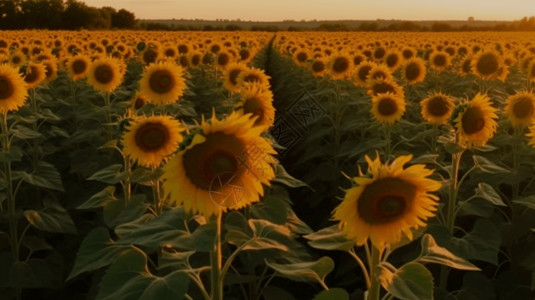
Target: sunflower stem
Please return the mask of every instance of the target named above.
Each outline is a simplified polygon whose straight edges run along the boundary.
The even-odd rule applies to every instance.
[[[124,203],[125,207],[126,207],[130,201],[131,195],[131,185],[130,176],[129,176],[124,180],[123,185]],[[132,168],[132,164],[130,159],[127,155],[124,158],[124,165],[125,171],[129,174],[131,174]]]
[[[384,125],[385,141],[386,142],[385,149],[385,159],[387,162],[390,158],[392,154],[391,143],[392,125],[390,124],[386,124]]]
[[[211,259],[210,257],[211,265],[211,300],[223,300],[223,282],[221,274],[222,262],[221,239],[221,234],[222,212],[211,220],[216,223],[216,235],[214,243],[214,247],[211,253]]]
[[[112,134],[111,129],[112,131],[111,122],[111,108],[110,93],[106,92],[104,95],[105,107],[105,113],[106,123],[105,125],[107,137],[107,142],[112,140]]]
[[[517,143],[513,143],[512,147],[513,163],[513,172],[517,173],[520,166],[520,163],[518,159],[518,147]],[[512,196],[511,200],[509,204],[510,204],[519,197],[519,181],[515,180],[512,187]],[[514,134],[515,138],[520,138],[521,136],[521,131],[522,130],[515,126],[514,130]]]
[[[353,247],[347,252],[356,260],[356,261],[359,265],[364,275],[366,286],[369,288],[371,284],[370,277],[370,276],[366,267],[364,263],[360,258],[355,251]]]
[[[371,260],[369,265],[370,285],[368,289],[368,293],[367,300],[379,300],[380,294],[380,283],[376,274],[376,270],[379,265],[381,258],[381,250],[377,249],[373,244],[372,247]]]
[[[153,197],[155,208],[157,215],[160,215],[162,211],[161,195],[160,188],[160,182],[158,179],[154,179],[152,185]]]

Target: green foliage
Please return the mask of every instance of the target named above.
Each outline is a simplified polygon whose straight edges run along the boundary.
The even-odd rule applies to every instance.
[[[376,274],[381,280],[383,287],[391,294],[395,297],[401,299],[433,299],[433,278],[431,272],[425,268],[422,264],[412,262],[404,265],[400,268],[396,270],[391,270],[387,267],[380,265]]]

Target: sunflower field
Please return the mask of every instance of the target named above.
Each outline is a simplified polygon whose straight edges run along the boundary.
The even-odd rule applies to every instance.
[[[5,31],[0,32],[0,281],[1,299],[246,299],[250,300],[297,299],[535,299],[535,106],[535,41],[530,33],[383,33],[259,32]]]

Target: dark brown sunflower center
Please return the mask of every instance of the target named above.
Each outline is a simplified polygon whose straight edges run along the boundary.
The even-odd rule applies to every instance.
[[[241,70],[239,69],[231,69],[228,76],[229,82],[233,85],[238,85],[237,78],[241,72]]]
[[[312,68],[313,72],[317,73],[321,72],[325,70],[325,64],[321,61],[314,61],[312,65]]]
[[[410,50],[403,50],[402,54],[405,59],[408,59],[412,57],[413,56],[413,52]]]
[[[343,57],[339,57],[337,58],[336,58],[333,64],[332,70],[336,73],[342,73],[346,72],[349,68],[349,61],[347,58]]]
[[[302,52],[301,52],[299,53],[298,53],[296,57],[299,62],[304,62],[306,61],[308,57],[306,53]]]
[[[373,54],[376,59],[382,59],[386,53],[385,49],[381,47],[377,48],[374,52],[374,54]]]
[[[388,77],[388,74],[385,72],[381,70],[378,70],[376,71],[371,74],[369,75],[371,75],[371,79],[378,79],[382,78],[384,79]]]
[[[166,145],[170,138],[169,131],[167,127],[160,123],[151,122],[143,125],[136,131],[135,136],[135,141],[137,146],[145,152],[154,152],[159,150]]]
[[[438,117],[443,116],[449,112],[449,109],[447,101],[443,97],[437,96],[438,97],[433,97],[428,103],[427,107],[428,113],[434,116]]]
[[[499,63],[497,58],[494,54],[488,53],[490,54],[485,54],[481,56],[477,63],[476,67],[478,72],[483,75],[489,75],[497,72],[499,67]]]
[[[14,93],[14,89],[13,84],[9,79],[4,76],[0,76],[0,100],[4,100],[10,98]]]
[[[420,76],[421,72],[420,66],[416,63],[411,63],[407,65],[405,69],[405,77],[406,77],[408,81],[413,81],[417,79]]]
[[[197,187],[201,189],[208,190],[222,187],[219,185],[213,185],[214,180],[219,180],[223,183],[227,184],[232,182],[233,178],[238,178],[243,169],[239,162],[245,160],[247,154],[243,143],[234,136],[225,134],[220,132],[205,135],[206,140],[202,143],[195,145],[184,153],[183,160],[184,170],[187,178]]]
[[[250,52],[248,50],[244,49],[243,49],[239,51],[240,58],[243,60],[247,60],[250,56]]]
[[[467,59],[463,61],[462,66],[462,71],[465,73],[470,73],[471,71],[471,61],[468,59]]]
[[[30,66],[26,73],[25,74],[24,81],[29,84],[31,84],[38,80],[39,76],[39,72],[38,68],[34,66]]]
[[[99,65],[101,66],[97,66],[94,72],[94,76],[96,81],[102,84],[106,84],[110,83],[113,79],[114,74],[113,71],[112,67],[108,65]]]
[[[228,54],[224,53],[220,53],[217,58],[217,64],[220,66],[225,66],[230,62],[230,58]]]
[[[447,61],[445,55],[436,55],[433,60],[433,64],[436,66],[441,67],[445,66]]]
[[[155,62],[158,55],[157,52],[151,49],[147,49],[143,54],[143,59],[146,64],[149,64]]]
[[[375,84],[374,84],[372,88],[374,95],[376,95],[382,93],[386,93],[388,92],[395,93],[393,86],[385,82],[380,82]]]
[[[386,59],[386,63],[388,67],[392,67],[396,66],[399,60],[399,57],[396,55],[388,55]]]
[[[475,107],[467,108],[467,111],[463,114],[462,119],[462,128],[466,134],[473,134],[478,132],[484,128],[485,124],[484,114],[480,109]]]
[[[362,56],[358,55],[359,56],[355,56],[353,59],[353,62],[355,66],[356,66],[363,62],[364,58]]]
[[[17,64],[21,62],[22,60],[23,59],[19,56],[13,56],[11,59],[11,60],[13,64]]]
[[[410,183],[398,178],[383,178],[373,182],[365,187],[358,200],[357,205],[357,209],[359,217],[369,224],[382,224],[391,222],[403,217],[408,209],[412,206],[416,192],[415,186]]]
[[[254,117],[256,116],[257,118],[254,125],[258,125],[262,120],[264,115],[264,111],[261,100],[257,98],[253,97],[253,98],[246,99],[243,106],[244,114],[251,113]]]
[[[165,56],[168,57],[174,57],[175,55],[175,51],[172,49],[166,49],[164,53]]]
[[[188,51],[188,47],[185,45],[179,45],[178,48],[178,52],[181,54],[186,54]]]
[[[75,60],[72,65],[72,69],[75,75],[76,74],[80,74],[84,72],[86,70],[87,66],[86,62],[82,60]]]
[[[527,97],[523,97],[516,100],[513,106],[513,112],[515,116],[516,117],[521,119],[529,117],[533,114],[534,107],[531,99]]]
[[[371,66],[362,66],[358,71],[358,76],[361,81],[366,81],[367,76],[372,68]]]
[[[134,109],[139,109],[144,106],[146,101],[143,98],[137,97],[134,103]]]
[[[259,76],[255,74],[246,74],[248,75],[244,76],[243,81],[246,82],[252,83],[253,82],[259,82],[261,81]]]
[[[149,82],[149,86],[152,91],[158,94],[165,94],[172,90],[175,84],[173,76],[168,70],[159,70],[154,72],[150,75]]]
[[[393,99],[387,98],[382,98],[378,104],[378,111],[381,115],[385,116],[389,116],[394,114],[396,113],[398,108],[396,103]]]

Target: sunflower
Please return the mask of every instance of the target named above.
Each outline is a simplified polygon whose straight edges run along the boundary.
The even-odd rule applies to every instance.
[[[458,74],[462,76],[466,76],[467,75],[472,74],[472,69],[471,64],[472,66],[473,55],[471,54],[466,54],[461,60],[459,64]]]
[[[528,78],[531,82],[535,82],[535,59],[531,60],[527,69],[527,72]]]
[[[532,124],[535,114],[535,95],[531,92],[523,91],[525,92],[518,92],[515,94],[508,97],[505,101],[505,112],[508,119],[514,127],[526,127]]]
[[[403,166],[412,159],[412,155],[399,156],[391,164],[382,164],[378,156],[373,162],[369,157],[365,156],[368,166],[367,174],[352,178],[357,185],[346,191],[343,201],[333,212],[334,219],[340,221],[340,226],[345,235],[359,246],[364,245],[369,238],[374,246],[381,251],[385,246],[398,243],[404,233],[411,241],[413,237],[413,230],[426,226],[427,219],[434,217],[436,212],[439,198],[429,192],[437,191],[441,186],[440,182],[427,178],[434,172],[428,169],[422,164],[416,164],[404,169]]]
[[[367,81],[367,94],[373,97],[378,95],[378,94],[391,92],[391,93],[403,96],[404,94],[403,88],[398,85],[392,78],[387,79],[383,78],[376,79],[371,79]]]
[[[395,72],[401,65],[403,61],[402,56],[399,51],[395,50],[389,50],[385,56],[384,63],[391,71],[391,72]]]
[[[348,55],[342,54],[333,55],[328,64],[328,74],[334,79],[343,79],[349,75],[353,69],[352,60]]]
[[[300,49],[296,51],[295,51],[292,56],[294,62],[299,66],[303,66],[303,67],[307,65],[307,60],[311,58],[311,54],[305,49]]]
[[[273,101],[273,93],[268,89],[266,89],[256,83],[245,84],[241,92],[241,101],[238,102],[235,107],[240,114],[251,114],[253,119],[255,118],[254,126],[261,126],[267,129],[273,125],[275,116],[275,110],[272,103]]]
[[[70,58],[67,62],[67,71],[70,77],[75,81],[84,78],[88,72],[90,64],[91,64],[89,57],[80,54]]]
[[[424,60],[418,57],[412,57],[405,62],[402,68],[402,76],[406,82],[410,85],[416,84],[424,81],[427,72],[425,62]]]
[[[46,78],[46,68],[44,64],[40,63],[29,63],[26,67],[24,74],[24,81],[25,81],[27,85],[27,89],[31,89],[36,87],[43,82]]]
[[[140,54],[141,61],[146,65],[157,62],[162,55],[156,46],[149,46],[144,49]]]
[[[256,82],[260,84],[265,88],[268,89],[270,86],[269,80],[269,76],[266,75],[263,70],[255,68],[247,68],[247,69],[243,71],[238,75],[237,79],[238,85],[242,85],[245,83],[249,83]]]
[[[183,69],[174,63],[170,62],[160,62],[151,64],[146,67],[140,80],[140,92],[149,99],[150,102],[159,105],[164,105],[174,103],[183,95],[186,85],[183,75]]]
[[[47,59],[40,62],[45,65],[45,73],[46,79],[45,77],[44,83],[49,83],[53,81],[57,78],[58,74],[58,68],[56,60],[53,60]]]
[[[215,59],[215,66],[220,69],[225,69],[229,64],[232,60],[232,55],[227,51],[223,50],[219,52],[218,52]]]
[[[319,77],[324,76],[327,70],[327,64],[325,60],[323,58],[319,57],[313,60],[309,66],[309,68],[314,76],[317,77]]]
[[[505,66],[503,60],[499,54],[493,51],[481,51],[472,59],[471,66],[471,70],[473,74],[485,80],[502,79],[498,76],[508,75],[502,71]]]
[[[177,150],[179,144],[183,139],[181,133],[184,129],[180,122],[169,116],[144,116],[137,117],[126,127],[126,131],[123,136],[121,141],[124,146],[124,154],[129,156],[133,161],[137,161],[139,165],[147,167],[157,167],[167,157]]]
[[[218,120],[214,113],[210,122],[202,121],[200,132],[196,133],[187,147],[173,156],[163,168],[163,189],[173,203],[182,204],[186,211],[200,214],[206,217],[213,215],[219,215],[228,209],[238,209],[258,201],[264,192],[262,184],[269,185],[274,176],[274,172],[271,164],[275,163],[273,156],[276,152],[273,148],[270,140],[261,136],[263,129],[259,127],[253,127],[255,121],[247,115],[240,115],[234,112],[222,120]]]
[[[442,71],[448,68],[451,64],[451,56],[447,53],[443,51],[434,51],[430,54],[429,59],[429,61],[432,68],[438,71]]]
[[[234,62],[229,64],[228,64],[227,68],[222,72],[223,80],[223,86],[229,91],[233,93],[239,92],[240,91],[240,87],[238,83],[238,77],[241,73],[242,72],[248,70],[247,66],[243,63],[240,63]]]
[[[368,73],[367,77],[366,82],[369,82],[373,80],[381,79],[393,79],[392,71],[391,70],[387,65],[383,64],[376,64]]]
[[[451,97],[440,92],[436,92],[431,95],[420,102],[421,112],[424,119],[428,122],[432,124],[442,124],[448,121],[452,114],[455,103]]]
[[[363,87],[367,85],[367,80],[369,72],[376,66],[376,64],[372,62],[368,61],[364,61],[355,67],[354,73],[356,74],[353,79],[353,83],[357,86]]]
[[[497,109],[492,106],[489,97],[485,94],[478,93],[469,103],[463,104],[456,108],[451,119],[458,135],[460,145],[468,147],[476,146],[482,146],[486,144],[490,138],[492,138],[497,128],[497,122],[494,120],[498,118],[496,113]]]
[[[387,123],[391,124],[401,119],[406,109],[406,104],[405,100],[401,95],[389,92],[376,95],[372,97],[372,104],[371,111],[372,115],[378,122],[383,123]]]
[[[27,59],[26,55],[19,50],[18,50],[14,52],[9,56],[9,63],[14,67],[20,67],[26,63]]]
[[[90,66],[87,74],[88,78],[88,83],[94,87],[98,91],[110,93],[114,91],[121,83],[123,78],[123,74],[121,73],[120,64],[116,59],[109,57],[100,57],[95,60]]]
[[[28,94],[25,83],[23,79],[16,69],[6,64],[2,64],[0,67],[0,113],[6,113],[9,111],[13,111],[17,110],[24,105]]]

